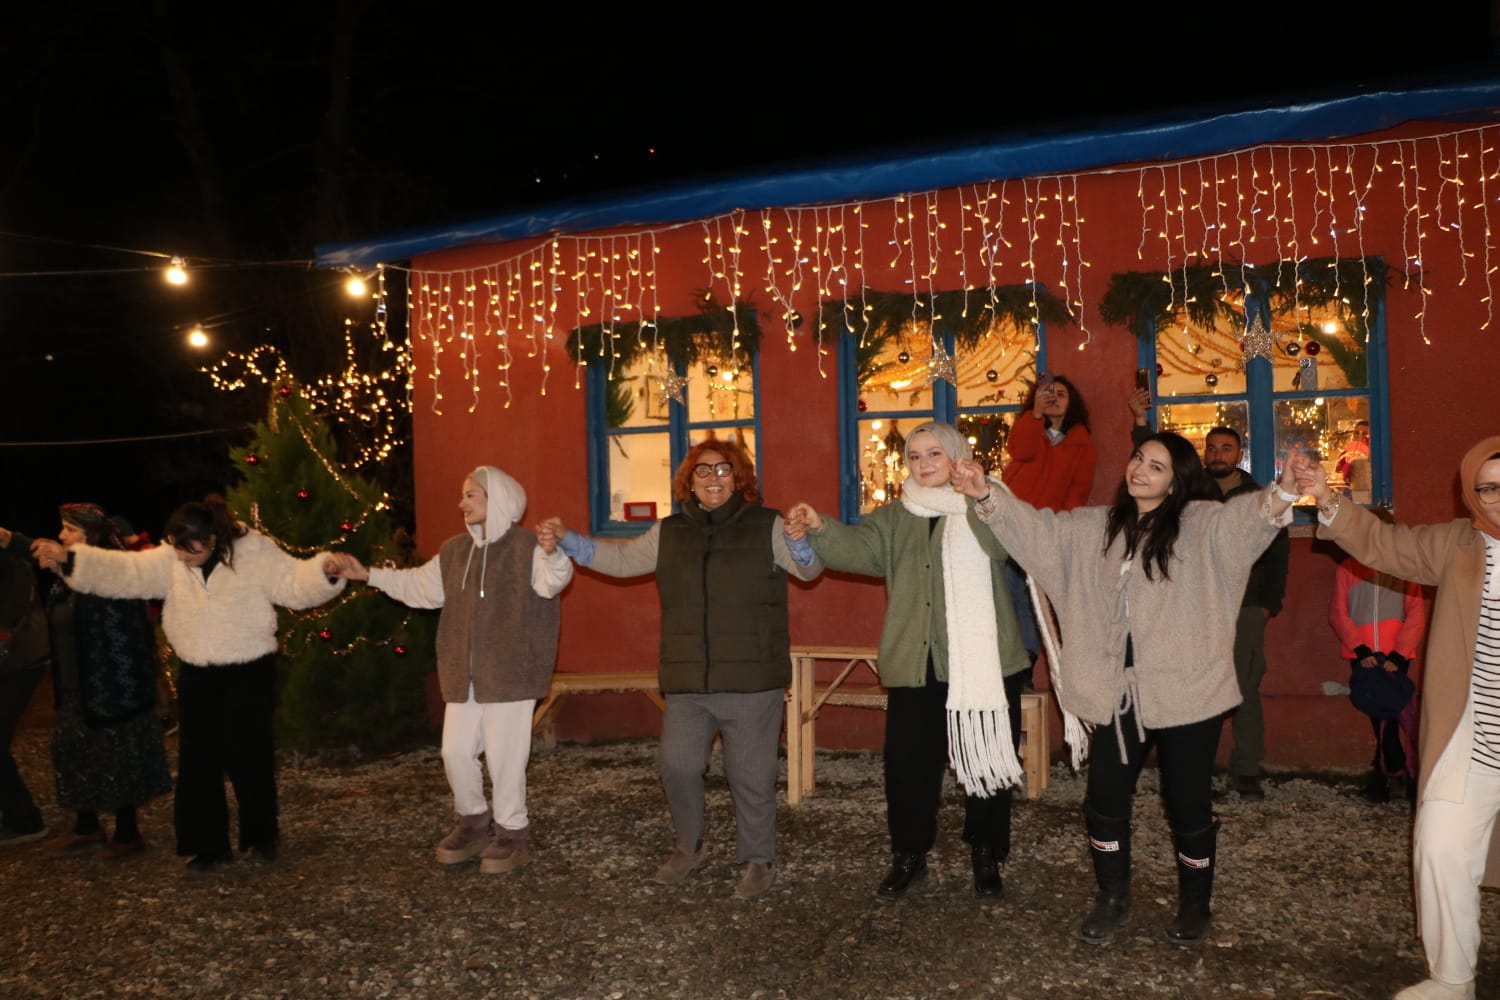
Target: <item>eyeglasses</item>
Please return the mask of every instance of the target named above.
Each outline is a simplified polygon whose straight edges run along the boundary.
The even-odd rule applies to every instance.
[[[1489,483],[1476,486],[1475,491],[1480,501],[1485,504],[1494,504],[1500,501],[1500,484],[1492,484]]]
[[[720,477],[727,477],[732,475],[734,470],[733,464],[727,461],[713,464],[703,463],[695,464],[692,468],[694,477],[700,479],[706,479],[713,475]]]

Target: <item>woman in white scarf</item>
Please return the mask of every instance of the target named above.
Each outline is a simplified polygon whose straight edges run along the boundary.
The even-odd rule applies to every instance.
[[[888,691],[884,753],[888,825],[894,859],[876,894],[888,902],[899,898],[926,873],[926,854],[934,847],[944,771],[951,762],[966,793],[965,841],[971,845],[976,897],[995,900],[1004,892],[999,870],[1010,849],[1011,791],[1024,774],[1018,760],[1020,681],[1029,661],[1019,638],[1003,572],[1006,555],[993,534],[973,518],[972,503],[950,486],[954,464],[973,455],[965,438],[950,424],[929,421],[912,430],[905,447],[909,475],[898,501],[870,512],[857,526],[846,526],[800,502],[788,514],[788,533],[796,540],[803,532],[829,568],[885,578],[887,607],[878,660],[881,681]]]

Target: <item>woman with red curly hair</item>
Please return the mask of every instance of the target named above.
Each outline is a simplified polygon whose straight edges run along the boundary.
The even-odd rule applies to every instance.
[[[790,642],[787,615],[787,575],[810,581],[822,572],[821,562],[799,567],[788,552],[781,513],[761,505],[753,459],[737,442],[710,437],[690,449],[674,475],[674,496],[681,508],[632,540],[601,542],[568,530],[559,518],[549,518],[537,531],[545,548],[553,536],[576,564],[617,579],[655,573],[661,604],[660,689],[666,700],[658,762],[675,832],[675,847],[653,876],[661,884],[678,884],[704,863],[704,778],[716,732],[722,739],[725,775],[735,803],[739,863],[747,867],[733,894],[742,900],[762,894],[774,883],[777,762],[784,689],[790,681]]]

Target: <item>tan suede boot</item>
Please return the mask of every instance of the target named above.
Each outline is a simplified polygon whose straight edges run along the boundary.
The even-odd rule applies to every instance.
[[[493,838],[480,855],[480,872],[486,874],[502,874],[519,868],[529,862],[528,840],[530,824],[517,830],[508,830],[496,824]]]
[[[491,815],[487,812],[470,816],[456,816],[456,824],[452,831],[439,842],[436,851],[437,862],[447,865],[462,863],[480,854],[491,840]]]

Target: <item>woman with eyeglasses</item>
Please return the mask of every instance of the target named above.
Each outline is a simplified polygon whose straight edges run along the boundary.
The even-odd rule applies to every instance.
[[[788,553],[782,514],[761,504],[753,460],[737,442],[710,438],[692,446],[676,471],[672,493],[682,508],[631,540],[601,542],[568,530],[559,518],[548,519],[538,529],[544,546],[553,538],[576,563],[609,577],[626,578],[655,574],[661,604],[660,689],[666,700],[658,762],[675,833],[675,847],[653,876],[661,884],[679,884],[708,859],[704,843],[705,775],[715,734],[722,738],[725,775],[735,803],[739,863],[746,865],[734,897],[748,899],[766,892],[774,882],[777,759],[786,685],[790,682],[790,641],[787,614],[787,574],[809,581],[821,573],[821,563],[799,566]]]
[[[1500,887],[1500,842],[1493,836],[1500,807],[1500,436],[1491,436],[1472,447],[1460,463],[1459,486],[1469,516],[1443,524],[1412,526],[1388,524],[1329,489],[1322,466],[1308,467],[1296,485],[1318,502],[1319,536],[1333,540],[1351,556],[1375,570],[1437,588],[1429,630],[1420,719],[1419,801],[1413,838],[1413,866],[1419,930],[1427,961],[1429,978],[1396,994],[1398,1000],[1476,997],[1475,971],[1480,941],[1480,886]]]

